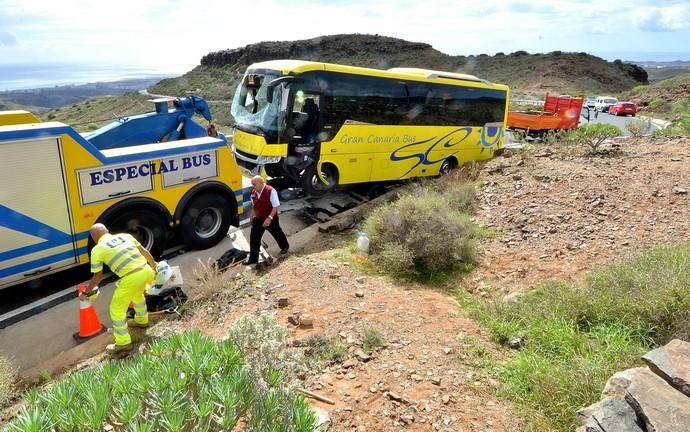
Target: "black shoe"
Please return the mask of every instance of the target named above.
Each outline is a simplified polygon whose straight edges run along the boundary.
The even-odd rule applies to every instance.
[[[288,254],[289,250],[289,246],[283,249],[281,249],[280,254],[280,255],[284,256]]]

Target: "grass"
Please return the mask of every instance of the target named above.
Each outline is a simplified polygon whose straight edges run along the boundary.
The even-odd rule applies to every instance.
[[[340,341],[338,337],[327,337],[321,334],[316,334],[309,337],[304,341],[304,345],[306,345],[306,354],[316,359],[325,366],[341,363],[347,358],[347,346]]]
[[[648,250],[638,257],[593,273],[579,286],[562,283],[552,283],[541,286],[513,300],[498,300],[491,302],[465,297],[460,300],[489,331],[492,339],[505,345],[511,336],[524,336],[524,346],[503,364],[489,366],[494,374],[506,384],[499,392],[527,410],[537,412],[536,420],[543,422],[546,418],[552,429],[560,431],[573,430],[576,426],[574,413],[578,409],[596,402],[607,379],[615,372],[640,363],[639,357],[651,348],[662,345],[674,338],[690,339],[690,274],[690,243]]]
[[[283,430],[312,432],[316,418],[306,401],[296,393],[289,376],[275,347],[276,337],[258,337],[245,345],[235,343],[233,337],[244,334],[248,327],[259,331],[258,336],[275,335],[270,319],[260,319],[249,325],[250,318],[238,324],[229,340],[217,342],[194,331],[174,335],[153,342],[146,353],[124,361],[110,361],[89,370],[81,371],[57,382],[48,389],[30,390],[25,396],[26,407],[7,427],[7,432],[22,431],[63,430],[76,431],[101,430],[106,423],[115,431],[188,431],[203,430],[210,431],[231,430],[240,423],[245,431],[276,431]]]
[[[14,388],[16,373],[16,369],[10,360],[3,356],[0,356],[0,407],[4,406],[9,401],[14,397]]]
[[[366,354],[370,354],[385,346],[385,342],[382,337],[380,332],[377,328],[373,327],[367,327],[363,329],[362,340],[362,349]]]

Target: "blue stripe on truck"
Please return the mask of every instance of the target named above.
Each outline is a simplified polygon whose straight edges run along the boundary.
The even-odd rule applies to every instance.
[[[65,252],[60,253],[50,256],[38,259],[30,262],[24,263],[0,270],[0,278],[6,277],[43,267],[70,258],[75,257],[75,250],[70,250]],[[76,257],[88,252],[88,247],[83,247],[76,250]]]

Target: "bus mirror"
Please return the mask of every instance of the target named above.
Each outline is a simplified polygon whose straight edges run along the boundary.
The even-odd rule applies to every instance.
[[[273,95],[275,87],[283,83],[288,84],[295,83],[299,83],[303,82],[303,79],[298,77],[292,76],[284,76],[277,78],[268,83],[267,87],[267,91],[266,98],[269,104],[273,102]]]

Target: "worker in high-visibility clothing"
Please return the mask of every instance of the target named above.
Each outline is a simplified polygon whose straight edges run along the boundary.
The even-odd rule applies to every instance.
[[[103,264],[107,265],[119,278],[110,305],[110,316],[112,321],[115,344],[108,345],[107,350],[111,352],[117,352],[129,350],[131,346],[131,337],[128,331],[128,326],[148,328],[148,314],[144,295],[147,285],[151,283],[155,277],[156,262],[147,249],[143,247],[134,237],[128,234],[110,234],[108,230],[104,225],[99,223],[92,226],[90,230],[90,236],[96,244],[91,251],[90,264],[91,270],[94,274],[82,296],[87,299],[103,277]],[[133,321],[127,322],[127,313],[130,303],[134,304],[135,316]]]

